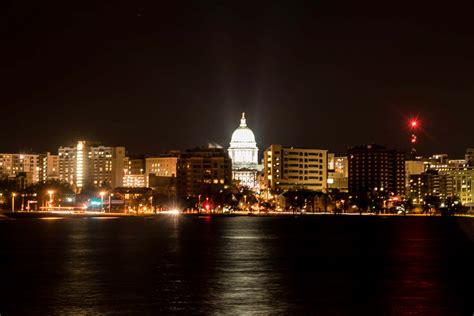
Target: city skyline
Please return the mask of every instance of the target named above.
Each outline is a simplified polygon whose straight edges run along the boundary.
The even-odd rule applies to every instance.
[[[215,1],[6,1],[1,4],[0,95],[0,261],[0,314],[79,315],[123,314],[192,315],[473,315],[474,253],[474,46],[473,1]]]
[[[468,13],[472,11],[472,3],[458,3],[456,7],[415,4],[394,6],[388,10],[382,5],[292,4],[220,5],[195,4],[185,7],[173,4],[159,5],[146,2],[110,5],[98,3],[76,7],[68,3],[50,5],[30,3],[8,5],[4,26],[5,44],[2,51],[4,92],[0,98],[4,113],[0,133],[15,136],[2,138],[0,146],[10,153],[25,150],[46,151],[78,139],[90,139],[112,144],[125,144],[131,153],[145,153],[151,140],[157,149],[183,149],[213,141],[225,147],[235,125],[235,117],[246,111],[260,147],[265,148],[273,143],[325,148],[341,154],[350,146],[367,143],[380,143],[408,151],[406,120],[419,115],[424,132],[418,135],[418,151],[423,154],[446,152],[453,156],[461,156],[465,147],[472,147],[474,141],[470,126],[474,110],[474,96],[471,92],[474,48],[471,39],[473,32]]]

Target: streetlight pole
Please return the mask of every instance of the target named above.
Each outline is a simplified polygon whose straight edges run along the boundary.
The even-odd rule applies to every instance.
[[[111,198],[113,195],[114,194],[109,194],[109,203],[108,210],[110,214],[111,212]]]
[[[54,191],[52,190],[48,190],[49,198],[49,208],[51,211],[53,201],[53,197]]]
[[[101,191],[100,193],[101,199],[101,211],[104,211],[103,202],[104,204],[104,198],[105,192]]]
[[[15,205],[15,199],[16,193],[12,193],[12,212],[16,211],[15,210],[14,203]]]

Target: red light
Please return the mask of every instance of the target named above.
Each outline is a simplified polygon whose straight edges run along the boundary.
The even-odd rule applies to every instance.
[[[411,119],[413,120],[410,120],[409,124],[410,128],[414,129],[418,127],[419,123],[416,119]]]
[[[411,139],[411,143],[416,143],[416,139]]]

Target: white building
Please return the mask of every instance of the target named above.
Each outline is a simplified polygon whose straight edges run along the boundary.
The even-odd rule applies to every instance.
[[[328,156],[328,180],[327,178],[328,189],[332,189],[332,190],[336,189],[342,192],[348,192],[348,160],[347,156],[343,156],[337,157],[333,154],[331,152]]]
[[[39,181],[44,182],[48,181],[49,180],[54,180],[59,179],[59,159],[58,155],[53,155],[48,152],[39,155],[40,172],[39,173]]]
[[[27,184],[31,184],[39,182],[40,177],[40,172],[39,155],[33,154],[0,153],[0,178],[14,178],[21,173],[25,174],[27,180]]]
[[[176,177],[177,169],[177,164],[178,156],[160,156],[158,157],[147,157],[145,160],[145,171],[146,175],[154,174],[154,176],[167,177]]]
[[[148,187],[148,179],[147,175],[143,174],[125,174],[123,178],[123,187],[132,187],[139,188]]]
[[[474,166],[469,165],[465,160],[460,160],[456,161],[450,161],[450,167],[448,173],[452,178],[453,188],[453,193],[460,198],[462,205],[472,207],[474,206]]]
[[[284,147],[280,145],[272,145],[264,152],[264,182],[266,187],[274,192],[281,192],[287,190],[306,190],[327,192],[327,177],[328,171],[327,154],[327,150],[306,148]]]
[[[233,132],[228,150],[229,155],[232,161],[232,176],[234,180],[238,180],[242,186],[246,186],[250,188],[256,188],[257,184],[258,162],[258,149],[254,134],[251,129],[247,125],[245,115],[245,113],[242,113],[242,117],[240,122],[240,126]]]
[[[123,181],[124,169],[125,147],[106,147],[84,141],[79,141],[75,146],[67,147],[60,147],[58,151],[59,161],[59,179],[68,182],[75,187],[79,192],[85,185],[92,185],[102,187],[109,187],[114,188],[122,185]]]

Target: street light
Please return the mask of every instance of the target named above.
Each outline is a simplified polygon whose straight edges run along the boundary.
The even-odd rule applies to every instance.
[[[54,191],[52,190],[48,190],[47,192],[49,195],[49,208],[52,208],[53,198]]]
[[[109,213],[111,213],[111,197],[115,194],[112,193],[110,194],[109,195],[109,203],[108,210],[109,208]]]
[[[104,202],[104,198],[105,192],[103,191],[100,192],[101,200],[101,210],[104,210],[103,204]]]
[[[12,212],[16,211],[14,209],[15,199],[16,193],[13,192],[12,195]]]

